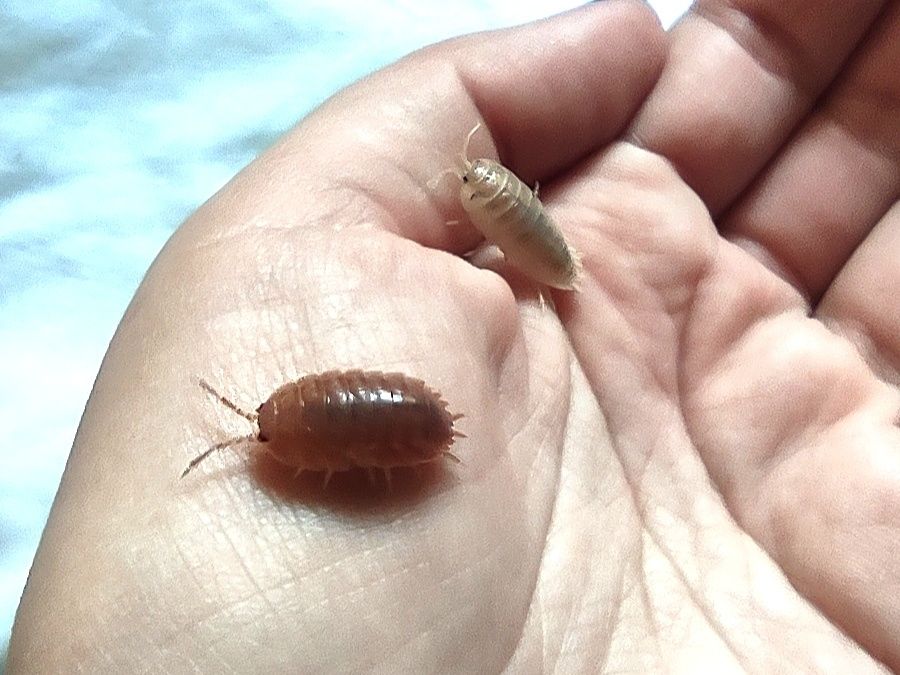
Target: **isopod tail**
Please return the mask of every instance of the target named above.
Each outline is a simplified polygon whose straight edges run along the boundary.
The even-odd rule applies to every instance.
[[[580,292],[581,283],[584,276],[584,269],[581,255],[578,251],[571,249],[573,260],[574,271],[573,273],[572,290],[576,292]]]

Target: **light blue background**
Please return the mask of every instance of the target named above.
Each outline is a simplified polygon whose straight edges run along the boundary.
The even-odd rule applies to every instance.
[[[330,2],[323,0],[202,0],[152,4],[133,0],[4,0],[0,6],[0,439],[0,649],[6,644],[13,616],[83,408],[110,337],[146,268],[177,224],[285,130],[340,87],[420,46],[463,33],[519,23],[577,6],[580,1],[551,0],[529,6],[521,0]],[[667,26],[685,9],[690,0],[651,1]]]

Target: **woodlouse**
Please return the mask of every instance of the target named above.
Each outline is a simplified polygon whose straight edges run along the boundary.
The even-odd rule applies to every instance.
[[[421,380],[399,373],[357,370],[333,371],[308,375],[280,387],[253,412],[244,411],[203,380],[199,381],[200,386],[227,407],[256,425],[255,433],[218,442],[192,460],[182,474],[182,479],[213,452],[243,441],[256,441],[263,444],[270,457],[298,471],[325,471],[325,485],[333,473],[356,468],[382,468],[389,481],[391,468],[420,465],[446,457],[459,461],[449,450],[455,439],[465,435],[454,429],[454,422],[463,416],[449,413],[447,403]]]
[[[548,215],[537,195],[537,185],[534,192],[510,170],[497,161],[484,158],[469,161],[468,150],[472,137],[481,126],[479,122],[467,135],[460,157],[460,165],[454,169],[447,169],[428,185],[433,189],[437,184],[437,180],[446,173],[454,173],[462,182],[459,196],[463,207],[475,227],[491,242],[499,247],[508,261],[532,279],[548,286],[565,290],[577,290],[582,272],[580,256],[568,243],[559,228]]]

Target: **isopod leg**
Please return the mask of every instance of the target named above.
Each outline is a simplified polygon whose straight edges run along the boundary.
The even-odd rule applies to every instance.
[[[323,490],[327,489],[328,484],[334,472],[331,470],[327,470],[324,480],[323,485]]]
[[[385,477],[389,493],[392,490],[392,482],[390,468],[385,467],[383,470]]]
[[[435,191],[444,177],[450,173],[460,179],[460,170],[457,168],[448,168],[443,170],[435,176],[425,183],[429,191]]]
[[[556,306],[549,289],[541,286],[538,291],[538,298],[541,312],[546,311],[548,308],[555,312],[556,310]]]

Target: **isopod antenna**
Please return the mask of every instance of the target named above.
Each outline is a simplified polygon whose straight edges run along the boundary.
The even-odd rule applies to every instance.
[[[221,394],[207,382],[200,377],[197,381],[200,387],[219,401],[224,406],[253,423],[257,423],[258,415],[255,413],[248,412],[242,409],[230,400]]]
[[[478,122],[467,135],[463,148],[457,158],[458,165],[453,167],[443,169],[442,171],[428,181],[426,185],[429,190],[435,191],[445,175],[453,175],[463,182],[467,181],[466,175],[471,163],[468,157],[470,143],[472,138],[481,127],[481,123]],[[454,225],[458,221],[449,221]]]
[[[239,443],[253,441],[258,437],[255,433],[245,435],[231,438],[213,445],[192,460],[181,474],[182,479],[208,457],[215,452]],[[226,407],[255,425],[258,421],[258,414],[245,411],[223,395],[202,378],[198,378],[197,382],[200,387]]]
[[[255,434],[250,434],[245,436],[235,437],[219,443],[215,444],[193,459],[191,461],[179,477],[183,478],[189,474],[193,469],[208,457],[215,452],[236,444],[247,441],[247,442],[255,440]]]

